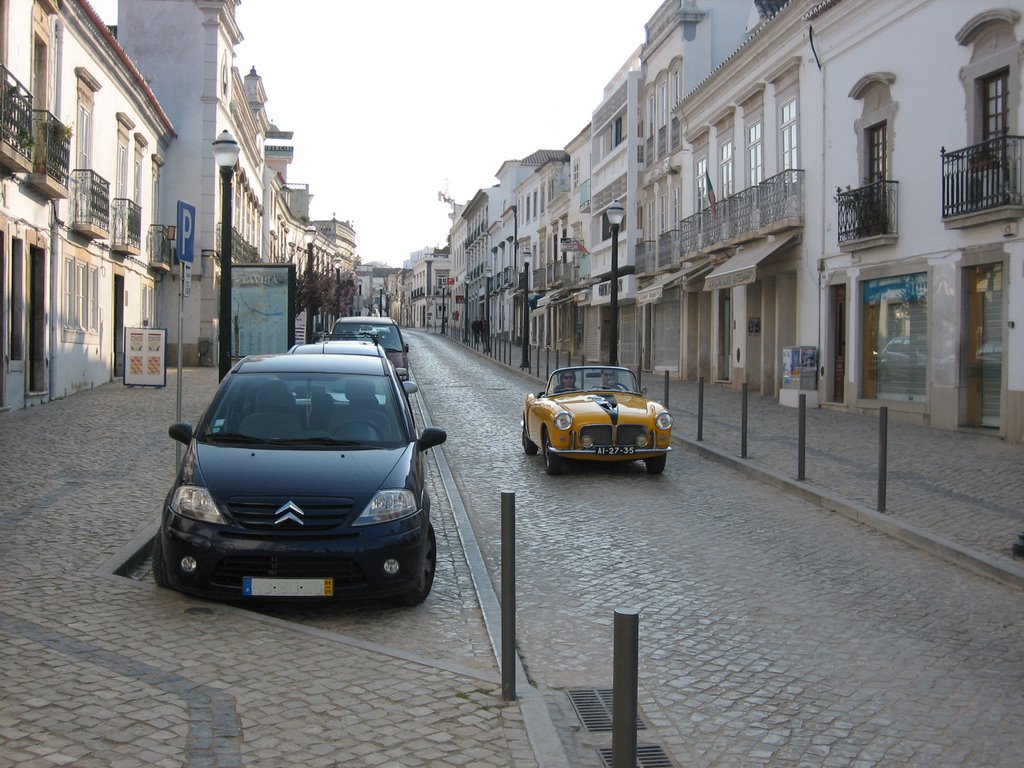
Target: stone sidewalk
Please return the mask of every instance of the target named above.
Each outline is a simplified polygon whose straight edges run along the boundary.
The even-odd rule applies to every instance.
[[[1024,531],[1024,446],[1007,443],[987,431],[949,431],[900,422],[895,407],[888,410],[884,488],[879,484],[881,426],[878,414],[860,415],[823,407],[806,408],[803,480],[799,478],[799,409],[781,405],[777,399],[748,392],[745,458],[742,439],[743,391],[716,384],[664,379],[664,374],[644,373],[641,382],[652,399],[666,401],[675,419],[674,439],[682,449],[695,450],[767,482],[993,578],[1024,588],[1024,559],[1015,556],[1012,548]],[[535,348],[531,353],[529,378],[539,382],[556,366],[555,354],[543,354],[539,366]],[[510,369],[520,371],[521,347],[495,347],[494,361]],[[703,413],[698,412],[703,388]]]
[[[462,556],[453,522],[435,519],[439,540],[450,540],[431,603],[410,610],[377,606],[331,608],[354,631],[344,634],[181,595],[114,574],[114,568],[148,541],[173,474],[176,447],[166,430],[176,418],[176,375],[171,371],[166,388],[129,388],[115,382],[39,407],[0,415],[0,767],[55,765],[93,767],[268,766],[538,766],[526,722],[529,701],[505,702],[475,592],[451,559]],[[194,421],[216,387],[216,369],[185,369],[183,420]]]

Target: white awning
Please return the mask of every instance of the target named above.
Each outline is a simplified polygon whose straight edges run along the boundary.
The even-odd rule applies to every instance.
[[[756,268],[759,263],[773,254],[797,242],[799,236],[791,236],[787,238],[767,240],[749,248],[744,248],[711,272],[705,280],[704,291],[710,291],[753,283],[756,278]]]
[[[678,272],[667,273],[660,276],[650,284],[637,291],[636,298],[636,302],[639,304],[651,303],[660,299],[664,290],[678,283],[685,276],[685,272]]]

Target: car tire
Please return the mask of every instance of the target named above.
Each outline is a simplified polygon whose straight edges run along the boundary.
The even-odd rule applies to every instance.
[[[564,470],[564,460],[560,457],[552,453],[549,449],[551,445],[547,431],[543,432],[543,454],[546,474],[553,476],[562,474]]]
[[[152,569],[154,581],[158,587],[165,588],[170,588],[170,583],[167,575],[166,564],[164,557],[161,539],[159,533],[154,537],[152,549]]]
[[[538,452],[538,446],[529,439],[526,427],[525,416],[522,428],[522,442],[524,453],[528,456],[535,456]]]
[[[646,470],[648,474],[657,475],[662,473],[665,469],[667,457],[666,455],[661,455],[656,457],[645,460]]]
[[[395,600],[396,604],[407,607],[417,606],[424,602],[430,593],[435,576],[437,553],[435,533],[432,524],[428,524],[428,547],[426,556],[424,560],[424,567],[414,588],[398,596]]]

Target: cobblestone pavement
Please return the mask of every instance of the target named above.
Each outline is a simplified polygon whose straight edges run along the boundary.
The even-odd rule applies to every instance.
[[[518,641],[532,685],[545,692],[572,765],[597,767],[608,737],[586,731],[566,702],[568,692],[611,688],[613,615],[618,607],[640,609],[639,697],[646,729],[638,735],[639,744],[659,748],[677,766],[1009,766],[1021,763],[1015,736],[1024,724],[1024,604],[1020,588],[937,557],[926,544],[960,529],[953,519],[941,535],[924,530],[915,548],[892,536],[828,510],[829,500],[779,492],[780,484],[755,481],[747,465],[771,455],[781,469],[763,468],[768,479],[786,473],[785,442],[759,421],[763,403],[751,404],[749,460],[722,465],[729,446],[711,452],[687,444],[687,400],[670,392],[682,436],[663,476],[648,476],[641,465],[577,469],[559,478],[545,475],[538,457],[524,457],[519,438],[522,398],[537,381],[435,335],[411,333],[412,366],[434,420],[450,431],[444,448],[494,582],[500,565],[500,491],[516,493]],[[954,435],[957,456],[950,461],[935,431],[905,430],[890,422],[889,519],[913,528],[904,518],[917,514],[946,522],[942,507],[969,520],[974,512],[990,541],[998,517],[1014,537],[1018,531],[1017,498],[983,484],[955,481],[995,462],[1010,488],[1022,481],[1010,471],[1021,452],[990,438]],[[808,483],[838,498],[834,506],[864,512],[875,495],[872,473],[832,450],[824,432],[833,421],[809,421]],[[728,444],[728,393],[706,399],[705,435]],[[1007,574],[1018,567],[1000,543],[978,557],[1001,558]],[[857,439],[844,419],[839,442]],[[780,424],[794,417],[788,408],[774,416]],[[857,451],[878,462],[874,445]],[[982,547],[972,538],[962,548]]]
[[[269,616],[190,598],[109,574],[109,566],[142,546],[173,476],[175,447],[166,430],[175,419],[176,377],[172,371],[165,389],[127,388],[115,382],[41,407],[0,415],[0,766],[411,766],[466,765],[531,767],[537,765],[520,706],[501,700],[500,678],[447,503],[434,507],[441,560],[434,593],[425,605],[410,610],[369,605],[330,609],[300,625],[301,610]],[[216,386],[215,369],[185,369],[183,419],[194,420]],[[333,613],[345,628],[344,635],[323,628]]]

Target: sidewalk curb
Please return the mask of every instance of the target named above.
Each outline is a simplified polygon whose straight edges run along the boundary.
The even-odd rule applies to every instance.
[[[806,482],[801,482],[770,469],[762,467],[702,442],[674,435],[672,441],[706,458],[731,467],[741,473],[812,503],[827,511],[835,512],[853,521],[867,525],[914,547],[944,559],[973,572],[1018,589],[1024,589],[1024,567],[1017,567],[1012,564],[998,562],[978,551],[964,547],[939,535],[851,501],[835,496],[824,490]]]

